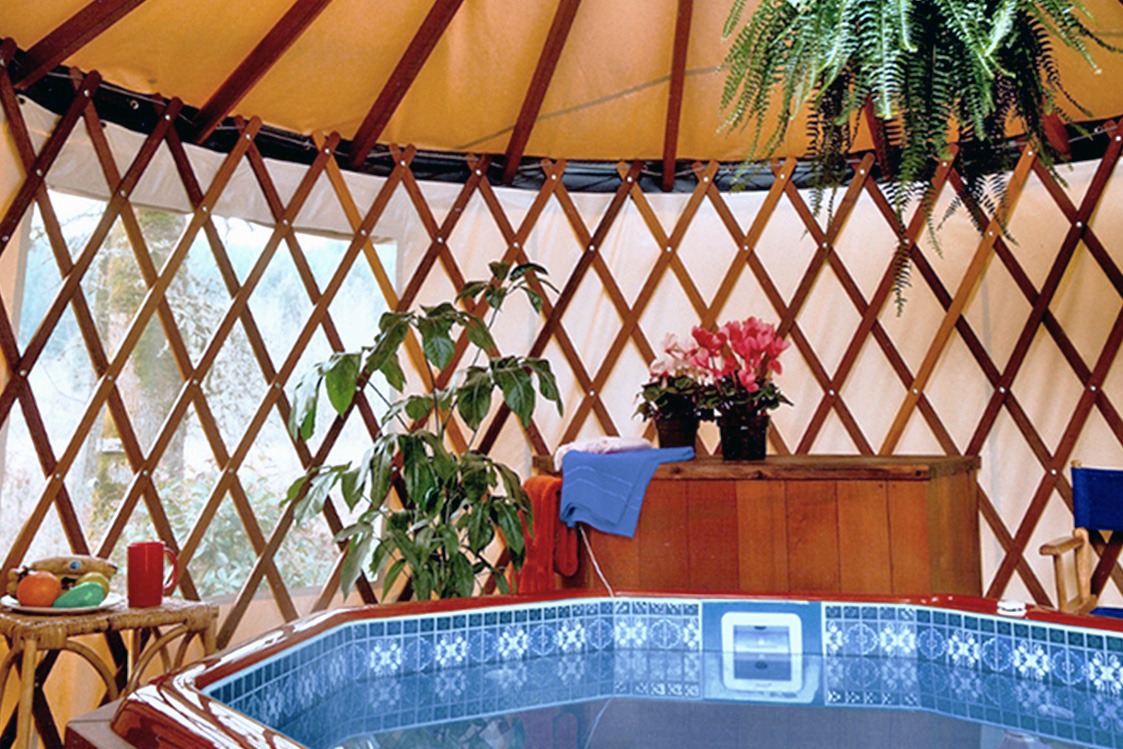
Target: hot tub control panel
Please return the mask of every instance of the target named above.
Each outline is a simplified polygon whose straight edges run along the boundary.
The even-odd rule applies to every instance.
[[[726,688],[736,691],[774,693],[797,693],[803,687],[802,670],[803,641],[801,620],[797,615],[789,613],[755,612],[726,612],[721,619],[722,641],[722,682]]]

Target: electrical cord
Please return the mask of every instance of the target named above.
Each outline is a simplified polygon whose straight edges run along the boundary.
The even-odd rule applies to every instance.
[[[586,534],[584,526],[582,525],[578,528],[596,573],[601,582],[605,586],[610,598],[616,597],[614,590],[608,582],[601,569]]]

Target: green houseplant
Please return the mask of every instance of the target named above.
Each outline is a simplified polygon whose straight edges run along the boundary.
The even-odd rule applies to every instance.
[[[702,401],[712,377],[694,358],[699,345],[692,339],[682,342],[675,334],[668,334],[663,341],[663,353],[649,365],[649,381],[643,385],[637,396],[639,401],[635,414],[655,423],[660,447],[695,446],[699,420],[713,419],[712,409],[704,407]]]
[[[374,342],[358,351],[337,353],[312,368],[296,385],[289,427],[293,435],[307,440],[313,433],[321,392],[339,415],[347,413],[359,388],[370,389],[385,407],[383,431],[359,462],[314,467],[294,482],[287,494],[298,520],[321,510],[328,493],[337,489],[349,508],[364,507],[356,522],[341,530],[335,540],[348,542],[340,585],[346,593],[364,570],[374,575],[382,571],[385,590],[407,569],[417,598],[471,596],[479,574],[492,571],[502,592],[509,589],[504,574],[482,554],[501,531],[515,569],[521,567],[526,550],[520,512],[531,522],[529,500],[514,469],[471,447],[497,391],[525,428],[536,406],[536,393],[562,407],[554,376],[546,359],[497,355],[490,328],[508,296],[521,292],[538,312],[543,302],[539,289],[550,284],[537,276],[546,272],[540,265],[492,262],[492,279],[468,283],[456,299],[417,311],[383,313]],[[424,357],[436,370],[444,370],[454,360],[459,334],[475,352],[472,362],[454,373],[446,387],[440,387],[429,366],[424,367],[428,380],[426,390],[402,395],[406,380],[398,354],[412,330],[420,339]],[[468,449],[457,454],[446,447],[445,434],[455,416],[471,431]],[[384,502],[392,488],[397,490],[404,508],[393,511]],[[468,309],[491,309],[487,319],[455,305],[459,301]]]
[[[997,183],[1001,196],[1005,182],[990,178],[1011,168],[1017,153],[1007,142],[1008,124],[1021,129],[1049,166],[1057,155],[1045,129],[1048,117],[1069,118],[1059,105],[1060,97],[1079,107],[1064,90],[1052,49],[1055,41],[1078,51],[1091,65],[1090,44],[1110,49],[1086,24],[1087,12],[1080,0],[764,0],[742,25],[746,0],[734,0],[723,33],[735,37],[726,59],[727,74],[722,100],[727,126],[750,130],[749,159],[770,155],[783,140],[796,113],[807,105],[814,194],[817,205],[825,188],[840,185],[849,176],[848,154],[862,118],[882,123],[894,164],[881,163],[882,178],[900,214],[910,199],[917,198],[932,229],[933,190],[930,177],[937,161],[951,157],[951,143],[959,143],[957,167],[968,195],[1002,219],[987,191]],[[898,304],[902,284],[907,281],[907,245],[898,254]]]

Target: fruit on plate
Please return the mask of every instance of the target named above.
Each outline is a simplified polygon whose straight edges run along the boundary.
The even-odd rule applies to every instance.
[[[30,571],[19,580],[16,591],[16,597],[21,606],[36,607],[51,607],[59,596],[62,587],[61,582],[53,573],[45,571]]]
[[[74,608],[96,606],[102,603],[106,597],[106,592],[99,583],[91,581],[78,584],[69,590],[59,595],[52,604],[54,608]]]
[[[105,559],[88,555],[72,555],[45,558],[35,561],[26,567],[8,571],[7,593],[18,598],[17,589],[23,578],[33,571],[52,573],[60,582],[63,590],[68,590],[77,585],[82,577],[91,573],[98,573],[104,576],[107,581],[111,579],[116,571],[116,566]]]

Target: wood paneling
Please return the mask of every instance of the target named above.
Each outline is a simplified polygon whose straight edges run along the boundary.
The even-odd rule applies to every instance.
[[[798,592],[837,592],[842,590],[839,555],[839,517],[835,483],[828,481],[794,481],[785,483],[787,522],[788,590]]]
[[[748,463],[724,462],[711,457],[662,466],[649,486],[634,540],[588,530],[593,552],[612,587],[626,588],[638,582],[642,590],[774,593],[858,593],[912,595],[940,593],[981,594],[981,580],[975,475],[977,457],[900,457],[884,460],[855,456],[789,456]],[[570,584],[576,587],[602,587],[593,575],[587,550],[581,549],[581,570]],[[678,554],[676,570],[665,570],[664,552]]]
[[[836,484],[838,510],[839,544],[841,548],[840,561],[841,588],[851,592],[876,593],[892,590],[890,555],[890,533],[888,522],[887,485],[879,481],[841,481]]]
[[[928,486],[915,482],[892,481],[887,484],[887,500],[892,576],[892,591],[898,593],[916,593],[930,591],[932,582],[930,571],[932,556],[929,539],[928,508]],[[975,556],[979,555],[977,536],[975,542]],[[941,590],[937,592],[953,592]]]
[[[737,506],[736,545],[739,568],[739,589],[747,592],[763,593],[786,588],[788,577],[788,546],[786,518],[787,512],[783,483],[770,481],[740,481],[735,483]]]
[[[683,488],[683,499],[687,512],[687,523],[680,532],[688,541],[688,590],[715,591],[736,589],[739,582],[739,552],[729,544],[731,530],[738,528],[738,514],[737,483],[732,481],[688,482],[662,480],[657,482],[658,486],[675,485]]]
[[[649,496],[657,513],[641,513],[641,520],[631,546],[638,548],[639,564],[639,583],[641,588],[666,590],[689,589],[689,566],[682,564],[682,560],[689,558],[690,549],[689,544],[690,535],[684,531],[688,526],[687,486],[682,482],[657,482]]]

